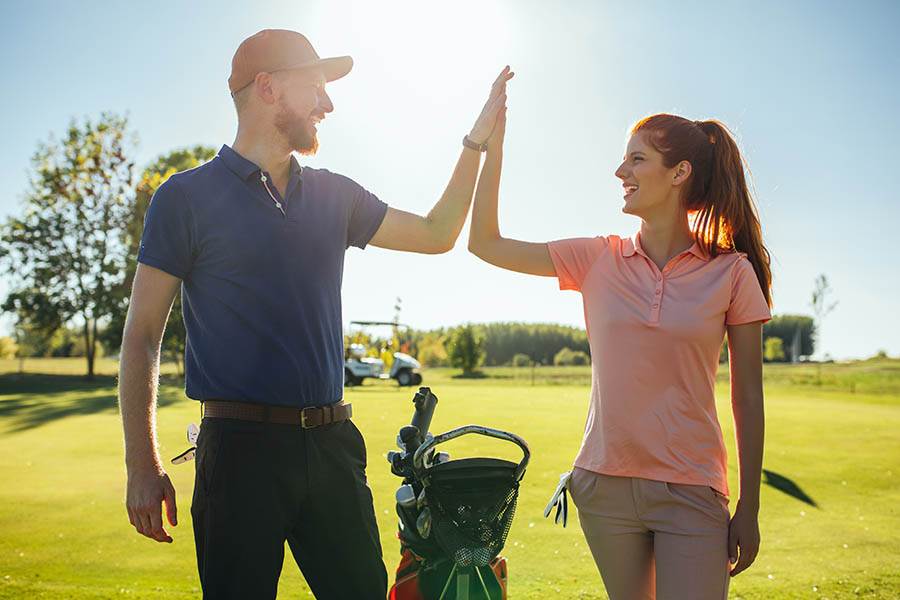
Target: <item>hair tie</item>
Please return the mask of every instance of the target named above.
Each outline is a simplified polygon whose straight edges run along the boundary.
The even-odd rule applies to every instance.
[[[703,126],[709,122],[703,121],[692,121],[706,136],[708,141],[711,145],[715,145],[716,141],[714,136],[705,130]]]

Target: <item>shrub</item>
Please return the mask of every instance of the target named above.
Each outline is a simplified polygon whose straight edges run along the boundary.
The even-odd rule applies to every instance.
[[[417,358],[423,366],[430,367],[444,367],[449,366],[450,362],[444,345],[441,341],[437,340],[420,347]]]
[[[9,337],[0,337],[0,359],[11,359],[16,357],[18,350],[18,346],[13,338]]]
[[[530,356],[526,354],[522,353],[518,353],[513,356],[511,363],[514,367],[526,367],[531,366],[533,362]]]
[[[767,362],[780,362],[785,360],[785,354],[782,339],[777,337],[770,337],[765,340],[764,349],[764,357]]]
[[[590,357],[584,351],[575,351],[567,347],[560,350],[554,357],[553,364],[560,366],[581,366],[590,364]]]

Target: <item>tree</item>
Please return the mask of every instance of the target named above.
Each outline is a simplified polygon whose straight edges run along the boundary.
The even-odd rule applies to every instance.
[[[834,310],[838,303],[837,302],[829,303],[828,297],[833,293],[824,274],[820,274],[815,280],[814,289],[812,293],[811,304],[815,317],[815,341],[821,353],[822,350],[821,343],[822,322],[827,315]]]
[[[449,358],[445,346],[445,337],[439,333],[432,332],[425,335],[418,344],[418,349],[417,358],[425,367],[442,367],[449,365]]]
[[[86,119],[81,126],[73,120],[63,140],[40,145],[32,160],[33,173],[22,217],[9,219],[2,231],[2,259],[13,280],[10,294],[4,304],[4,310],[26,311],[32,324],[49,333],[70,322],[79,326],[86,350],[87,378],[93,379],[98,331],[119,306],[121,281],[126,267],[127,251],[121,240],[129,219],[133,164],[126,155],[126,146],[132,139],[127,132],[127,118],[104,112],[96,122]]]
[[[14,314],[17,318],[14,327],[14,336],[18,349],[18,358],[49,356],[61,325],[58,321],[58,316],[46,305],[47,299],[38,292],[30,291],[25,291],[21,293],[11,293],[4,304],[3,309]]]
[[[484,335],[470,324],[454,328],[449,337],[447,351],[452,367],[461,368],[464,376],[472,376],[483,362],[485,353],[484,348]]]
[[[44,341],[45,337],[39,333],[35,336],[29,328],[26,321],[21,318],[15,323],[13,331],[16,348],[15,358],[18,358],[18,375],[20,379],[24,377],[25,369],[25,358],[28,356],[34,356],[35,346]]]
[[[784,347],[782,339],[777,337],[771,337],[765,340],[764,353],[765,360],[769,362],[779,362],[784,361],[785,357]]]
[[[122,243],[128,248],[125,274],[118,291],[119,305],[103,335],[103,342],[109,352],[115,352],[120,348],[137,261],[143,229],[144,217],[152,197],[159,186],[175,173],[197,167],[215,156],[216,152],[212,147],[197,145],[192,147],[176,150],[160,156],[143,171],[136,186],[127,226],[123,232]],[[176,363],[179,373],[183,373],[183,361],[186,342],[186,333],[182,316],[181,293],[175,299],[168,318],[162,343],[162,353]]]
[[[814,341],[815,324],[812,317],[805,315],[788,314],[775,316],[763,326],[763,337],[764,341],[772,337],[777,337],[781,339],[787,360],[797,362],[800,356],[811,356],[815,350]],[[792,348],[795,337],[798,338],[797,348]],[[796,357],[792,351],[796,349]]]
[[[49,346],[49,339],[47,335],[39,330],[30,326],[26,316],[20,314],[18,320],[15,324],[13,330],[16,347],[16,352],[15,357],[18,358],[18,374],[20,378],[24,376],[25,368],[25,358],[31,356],[40,356],[42,352],[46,353]]]

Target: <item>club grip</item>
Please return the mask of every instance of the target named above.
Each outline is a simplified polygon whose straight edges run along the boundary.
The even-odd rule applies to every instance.
[[[430,388],[422,386],[415,395],[413,401],[415,405],[415,410],[411,424],[419,430],[423,439],[428,433],[438,398],[431,392]]]

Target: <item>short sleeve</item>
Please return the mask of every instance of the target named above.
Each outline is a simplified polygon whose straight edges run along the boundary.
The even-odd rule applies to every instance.
[[[549,252],[558,278],[560,290],[568,290],[581,291],[582,284],[587,274],[599,255],[608,244],[608,240],[602,236],[592,238],[575,238],[553,241],[548,244]]]
[[[765,322],[771,320],[771,313],[753,267],[749,260],[743,254],[736,262],[732,270],[731,295],[729,307],[726,314],[726,325],[738,325],[761,321]]]
[[[144,224],[139,253],[137,258],[138,262],[160,269],[183,280],[190,274],[194,253],[193,221],[187,199],[176,182],[170,179],[160,186],[152,197],[145,215]]]
[[[349,192],[350,206],[347,233],[347,247],[353,246],[363,249],[378,230],[386,214],[388,205],[382,201],[378,197],[350,179],[344,178]]]

